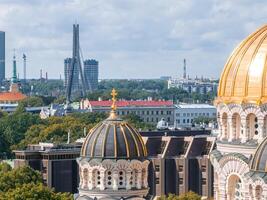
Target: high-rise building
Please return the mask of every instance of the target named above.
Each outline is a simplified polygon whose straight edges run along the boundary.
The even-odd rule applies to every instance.
[[[5,32],[1,31],[0,32],[0,82],[2,82],[5,78]]]
[[[69,81],[70,77],[71,65],[72,59],[70,58],[66,58],[64,61],[64,73],[65,77],[64,86],[67,87],[68,85],[68,83],[70,80]],[[79,86],[79,70],[77,65],[74,65],[73,77],[72,84],[72,91],[78,90]]]
[[[97,61],[93,59],[89,59],[84,61],[84,71],[85,79],[87,83],[88,88],[92,87],[91,88],[92,90],[96,90],[98,87],[98,75],[99,71],[98,66],[98,61]]]

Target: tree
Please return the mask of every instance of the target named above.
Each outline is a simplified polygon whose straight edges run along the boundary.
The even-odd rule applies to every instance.
[[[0,193],[6,192],[10,190],[17,188],[15,187],[20,187],[24,184],[28,184],[31,183],[35,184],[42,183],[42,178],[40,173],[27,166],[26,166],[5,172],[4,170],[0,172]]]
[[[165,195],[158,198],[158,200],[201,200],[201,196],[200,196],[197,194],[191,191],[189,192],[178,196],[174,194],[168,194],[168,196]]]
[[[1,194],[0,192],[0,200],[5,200],[9,199],[16,200],[72,200],[73,198],[71,194],[67,193],[55,193],[54,190],[50,189],[51,188],[46,187],[40,183],[38,184],[31,183],[27,184],[23,184],[21,187],[17,187],[6,192]]]

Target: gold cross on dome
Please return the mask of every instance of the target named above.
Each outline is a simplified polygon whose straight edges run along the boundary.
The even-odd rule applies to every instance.
[[[111,108],[114,112],[117,108],[116,103],[117,98],[116,100],[116,97],[118,95],[117,91],[113,88],[111,94],[113,103],[112,104]]]

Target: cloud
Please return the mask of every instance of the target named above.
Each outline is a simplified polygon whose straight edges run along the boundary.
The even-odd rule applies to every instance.
[[[157,0],[153,1],[147,0],[67,0],[39,0],[1,0],[0,5],[0,30],[6,31],[6,65],[7,77],[11,77],[12,49],[16,47],[17,51],[19,72],[22,73],[22,53],[26,53],[28,57],[28,77],[39,77],[40,68],[48,72],[49,77],[58,78],[59,74],[63,74],[63,59],[71,55],[72,43],[72,25],[76,20],[80,25],[80,41],[83,52],[85,58],[94,58],[100,61],[100,78],[156,78],[162,75],[169,75],[178,76],[182,74],[182,58],[188,58],[188,70],[191,76],[199,75],[218,77],[228,56],[236,45],[250,33],[266,22],[267,4],[262,0],[256,0],[252,2],[248,0],[208,0],[204,1],[194,0]]]

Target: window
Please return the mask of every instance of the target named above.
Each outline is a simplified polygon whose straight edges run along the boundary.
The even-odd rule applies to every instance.
[[[187,117],[191,116],[190,115],[190,113],[187,113]]]
[[[207,166],[203,165],[201,167],[202,172],[206,172],[206,167]]]
[[[183,113],[183,117],[187,116],[186,115],[186,113]]]
[[[206,185],[206,178],[202,178],[201,180],[201,184],[204,185]]]
[[[146,114],[145,113],[145,111],[142,111],[142,115]]]
[[[147,115],[149,115],[149,111],[147,111]]]
[[[156,118],[156,122],[158,122],[158,118]]]
[[[155,121],[154,120],[153,116],[151,119],[151,122]]]
[[[124,111],[121,112],[123,116],[125,113]]]
[[[156,115],[160,114],[159,113],[159,111],[156,111]]]
[[[177,113],[176,116],[179,117],[180,117],[180,113]]]
[[[180,124],[180,119],[179,120],[178,118],[177,123]]]
[[[161,115],[165,114],[164,113],[164,111],[161,111]]]
[[[187,119],[187,123],[189,123],[189,119]]]
[[[183,178],[179,178],[179,184],[183,184]]]
[[[155,180],[156,184],[159,184],[160,183],[159,178],[156,178],[156,182]]]
[[[158,172],[160,171],[160,166],[159,165],[155,165],[155,171]]]
[[[170,117],[169,118],[168,116],[167,121],[170,122]]]
[[[151,111],[152,116],[154,113],[154,111]]]
[[[183,172],[183,165],[179,165],[178,170],[180,171],[178,172]]]
[[[185,118],[184,120],[183,118],[183,124],[187,123],[186,122]]]

